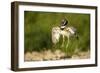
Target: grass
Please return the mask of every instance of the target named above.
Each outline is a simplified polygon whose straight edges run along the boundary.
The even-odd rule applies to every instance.
[[[35,51],[40,51],[46,49],[55,49],[57,48],[53,48],[51,38],[51,33],[52,27],[57,26],[59,26],[61,22],[61,20],[65,17],[68,21],[68,26],[72,26],[76,28],[77,30],[78,35],[79,37],[79,41],[75,40],[77,39],[71,38],[69,45],[67,49],[65,47],[61,48],[58,47],[60,47],[59,44],[61,44],[62,41],[59,42],[57,47],[57,44],[56,47],[67,53],[71,54],[74,53],[75,49],[77,48],[81,50],[82,51],[88,51],[86,50],[90,49],[90,15],[88,14],[67,13],[62,13],[46,12],[39,12],[25,11],[24,14],[24,20],[25,18],[24,24],[25,22],[24,27],[24,35],[25,39],[24,37],[25,43],[24,41],[25,52],[30,51],[30,52]],[[67,39],[66,40],[67,42]]]

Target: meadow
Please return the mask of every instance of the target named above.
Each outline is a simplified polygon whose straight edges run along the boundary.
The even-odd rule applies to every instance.
[[[89,14],[73,13],[67,13],[45,12],[41,12],[29,11],[25,11],[24,14],[24,41],[25,53],[28,52],[38,51],[39,52],[45,50],[43,51],[47,50],[51,50],[53,51],[58,49],[68,54],[69,55],[73,55],[76,50],[82,51],[86,51],[90,50],[90,16]],[[60,46],[58,45],[60,45],[62,41],[62,37],[61,36],[60,41],[56,46],[56,48],[53,47],[53,44],[51,38],[51,32],[52,28],[56,26],[60,26],[61,22],[61,21],[64,17],[65,18],[68,20],[68,26],[72,26],[76,28],[77,29],[78,37],[79,35],[79,40],[74,39],[76,38],[71,38],[68,48],[62,47],[64,48],[60,48]],[[66,40],[67,42],[67,39]]]

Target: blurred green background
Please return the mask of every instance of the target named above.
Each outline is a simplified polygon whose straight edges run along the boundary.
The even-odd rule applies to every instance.
[[[77,30],[77,32],[79,36],[79,41],[73,40],[73,39],[71,40],[68,48],[67,51],[72,52],[75,48],[77,45],[77,48],[81,49],[83,51],[90,49],[90,15],[88,14],[71,13],[60,13],[56,12],[58,13],[54,12],[37,12],[29,11],[25,11],[24,14],[24,37],[25,43],[24,41],[25,52],[30,51],[30,52],[35,51],[40,51],[46,49],[52,49],[51,33],[52,27],[59,26],[61,24],[61,20],[64,18],[66,18],[68,21],[68,26],[72,26],[76,28]]]

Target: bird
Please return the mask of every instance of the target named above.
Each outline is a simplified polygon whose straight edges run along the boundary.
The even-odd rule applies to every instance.
[[[69,26],[67,26],[68,22],[66,19],[63,19],[61,22],[60,28],[59,26],[57,26],[52,28],[52,43],[55,45],[58,43],[61,36],[63,37],[62,42],[62,46],[61,44],[62,48],[64,46],[65,38],[66,36],[68,40],[67,42],[66,47],[67,48],[68,47],[70,39],[70,37],[74,36],[78,39],[77,31],[75,27],[71,26],[67,27]]]

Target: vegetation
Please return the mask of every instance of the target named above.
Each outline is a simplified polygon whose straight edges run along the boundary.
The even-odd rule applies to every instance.
[[[50,49],[54,49],[53,50],[58,48],[58,49],[62,49],[61,50],[70,54],[72,54],[75,50],[76,48],[82,51],[88,51],[86,50],[90,49],[90,15],[88,14],[71,13],[63,13],[47,12],[37,12],[29,11],[25,11],[24,14],[24,20],[25,18],[24,23],[25,23],[24,26],[24,35],[25,43],[24,41],[25,52],[30,51],[30,52],[35,51],[42,51],[48,49],[46,50]],[[69,45],[67,49],[65,47],[61,48],[58,47],[60,46],[57,46],[57,48],[53,48],[53,45],[51,39],[51,33],[52,27],[57,26],[59,26],[61,22],[61,20],[65,17],[68,21],[68,26],[72,26],[76,28],[77,30],[78,35],[79,37],[79,38],[78,42],[75,38],[71,38]],[[61,44],[61,39],[60,42],[57,44]],[[67,42],[67,39],[66,40]]]

